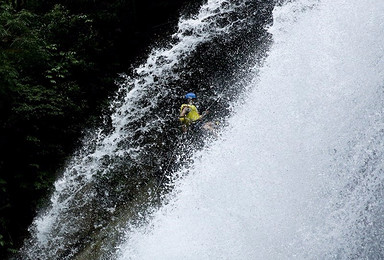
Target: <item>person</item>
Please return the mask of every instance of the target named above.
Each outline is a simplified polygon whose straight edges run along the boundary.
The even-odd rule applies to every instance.
[[[199,130],[201,129],[210,131],[214,133],[214,126],[212,122],[205,122],[205,124],[202,120],[208,113],[208,111],[204,111],[201,115],[198,111],[198,110],[194,104],[194,100],[196,99],[196,95],[194,93],[190,92],[185,95],[185,99],[187,99],[187,103],[182,105],[180,109],[180,112],[179,119],[182,125],[182,130],[185,134],[190,128]]]

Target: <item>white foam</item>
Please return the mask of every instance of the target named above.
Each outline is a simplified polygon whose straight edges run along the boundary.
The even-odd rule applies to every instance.
[[[188,176],[177,183],[174,198],[156,214],[150,225],[127,232],[127,240],[120,246],[119,259],[349,259],[353,257],[376,257],[381,253],[373,248],[370,253],[365,247],[364,238],[370,231],[374,210],[366,211],[367,204],[379,206],[378,200],[370,203],[383,178],[383,158],[374,155],[384,148],[379,134],[384,130],[383,122],[384,42],[384,2],[367,0],[355,1],[332,0],[318,1],[303,1],[291,2],[274,10],[274,24],[270,29],[275,41],[264,66],[252,84],[252,90],[246,104],[240,108],[230,121],[230,127],[219,140],[208,149],[195,156],[195,163]]]

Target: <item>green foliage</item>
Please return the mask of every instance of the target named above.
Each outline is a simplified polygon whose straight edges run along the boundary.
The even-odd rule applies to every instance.
[[[4,247],[5,246],[5,242],[4,238],[0,233],[0,247]]]
[[[15,250],[12,242],[15,238],[13,234],[24,233],[18,226],[25,228],[41,199],[49,191],[56,174],[56,169],[59,163],[63,163],[67,154],[72,150],[74,144],[86,122],[85,115],[90,113],[89,101],[92,97],[79,78],[93,63],[85,54],[89,42],[95,41],[92,26],[92,20],[81,14],[72,14],[61,5],[56,5],[45,14],[39,15],[27,10],[15,11],[11,5],[1,2],[0,7],[0,109],[4,112],[0,116],[0,143],[2,147],[0,165],[0,258],[7,252]],[[25,197],[20,204],[20,193]],[[22,209],[24,214],[18,214]],[[104,98],[108,97],[104,91]]]

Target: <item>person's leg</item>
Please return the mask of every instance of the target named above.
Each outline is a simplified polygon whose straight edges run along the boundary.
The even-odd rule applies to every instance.
[[[203,129],[206,130],[213,132],[215,132],[215,126],[213,122],[207,122],[203,125]]]

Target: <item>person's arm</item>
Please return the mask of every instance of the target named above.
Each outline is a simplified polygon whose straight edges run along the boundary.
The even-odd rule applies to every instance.
[[[190,109],[188,107],[184,107],[181,112],[179,118],[182,123],[182,132],[185,133],[188,131],[188,128],[185,121],[185,116],[189,113]]]
[[[190,112],[190,108],[186,107],[184,107],[180,114],[180,117],[185,117],[187,113],[188,114]]]

